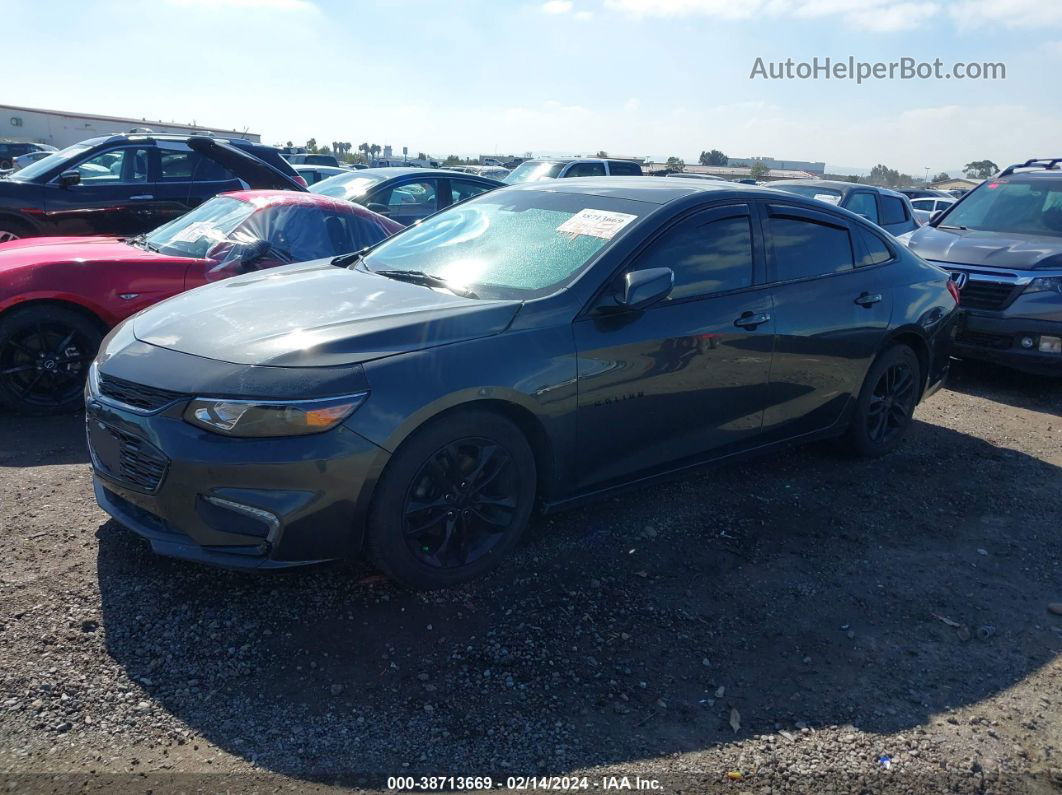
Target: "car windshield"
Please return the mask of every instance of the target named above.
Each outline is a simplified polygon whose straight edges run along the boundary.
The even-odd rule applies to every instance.
[[[954,227],[995,232],[1062,237],[1062,179],[1042,179],[1011,181],[1005,178],[984,183],[973,191],[961,202],[950,207],[936,225],[943,228]]]
[[[357,172],[352,172],[334,175],[311,186],[310,191],[335,198],[353,201],[364,195],[373,186],[383,181],[383,177],[362,175]]]
[[[414,271],[444,280],[486,298],[530,298],[549,294],[578,276],[594,256],[644,212],[648,206],[636,201],[588,195],[525,190],[501,191],[487,194],[437,214],[381,244],[364,258],[364,266],[373,271]]]
[[[774,182],[770,187],[826,202],[834,205],[839,204],[843,194],[838,190],[824,187],[807,185],[787,185]]]
[[[521,164],[505,177],[503,181],[508,184],[514,184],[555,178],[559,176],[564,164],[559,162],[528,161]]]
[[[30,181],[40,175],[48,172],[66,161],[72,160],[90,149],[90,145],[76,144],[60,151],[52,153],[26,166],[8,177],[11,181]]]
[[[214,244],[228,240],[238,226],[255,212],[256,207],[250,203],[229,197],[221,196],[209,200],[190,212],[154,230],[143,239],[148,248],[170,255],[203,258]]]

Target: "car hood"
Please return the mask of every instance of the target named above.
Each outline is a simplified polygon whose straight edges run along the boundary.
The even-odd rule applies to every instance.
[[[99,262],[127,262],[132,263],[155,262],[161,260],[182,262],[195,260],[184,257],[173,257],[142,249],[129,244],[118,238],[98,237],[37,237],[22,239],[0,244],[0,274],[20,268],[59,263],[92,264]]]
[[[252,189],[281,189],[305,192],[307,189],[293,178],[261,159],[228,143],[207,137],[196,136],[188,139],[188,146],[195,151],[215,161],[232,172],[239,178],[246,182]]]
[[[1014,234],[973,230],[955,230],[938,228],[927,225],[913,232],[906,242],[909,248],[924,259],[953,264],[1016,270],[1028,270],[1062,268],[1062,237]]]
[[[202,357],[236,364],[298,367],[322,367],[344,365],[500,333],[509,326],[521,302],[475,300],[361,271],[332,266],[327,259],[272,269],[211,284],[180,295],[152,307],[134,318],[133,333],[142,342]]]

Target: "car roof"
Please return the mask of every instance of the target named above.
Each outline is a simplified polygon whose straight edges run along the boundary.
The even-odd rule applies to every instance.
[[[780,192],[754,186],[722,181],[704,180],[681,180],[662,177],[630,176],[584,177],[520,183],[508,186],[504,190],[525,190],[593,195],[619,198],[660,205],[698,193],[716,193],[722,198],[729,194],[749,198],[756,196],[767,198],[778,196]]]
[[[236,136],[228,137],[199,134],[184,135],[157,133],[120,133],[111,135],[94,137],[78,142],[83,145],[95,146],[107,143],[117,143],[123,141],[152,142],[157,141],[165,141],[186,142],[192,138],[212,138],[219,141],[242,146],[250,146],[267,148],[271,149],[276,148],[265,144]]]
[[[261,206],[294,205],[323,207],[328,208],[341,207],[345,209],[354,205],[345,200],[314,193],[283,190],[259,189],[257,190],[243,190],[226,192],[219,195],[237,199]]]
[[[369,177],[376,176],[382,179],[390,179],[408,175],[442,177],[452,177],[456,173],[465,173],[463,172],[456,172],[447,168],[396,167],[379,167],[357,170],[357,174],[362,177]],[[467,176],[477,177],[479,175],[469,174]]]
[[[884,187],[860,183],[854,183],[836,180],[814,179],[795,179],[791,180],[783,180],[784,184],[808,185],[811,186],[832,188],[843,192],[848,190],[859,189],[870,190],[895,197],[906,198],[904,194]]]

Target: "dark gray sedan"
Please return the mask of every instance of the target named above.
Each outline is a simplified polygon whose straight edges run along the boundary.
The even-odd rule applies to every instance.
[[[901,235],[919,227],[908,198],[899,192],[877,186],[829,180],[788,180],[772,182],[770,187],[840,206],[863,217],[894,235]]]

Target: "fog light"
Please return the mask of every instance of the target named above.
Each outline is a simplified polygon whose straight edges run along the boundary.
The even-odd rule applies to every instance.
[[[1024,336],[1020,341],[1021,346],[1026,349],[1030,349],[1034,347],[1035,342],[1033,338],[1029,336]]]
[[[1053,336],[1041,336],[1039,343],[1039,351],[1045,353],[1062,353],[1062,338]]]

